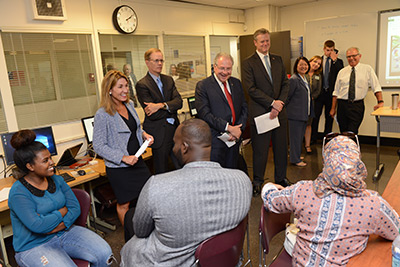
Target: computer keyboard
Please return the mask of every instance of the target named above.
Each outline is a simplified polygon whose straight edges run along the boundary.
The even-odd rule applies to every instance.
[[[63,177],[65,182],[67,183],[76,179],[68,173],[62,173],[59,175]]]

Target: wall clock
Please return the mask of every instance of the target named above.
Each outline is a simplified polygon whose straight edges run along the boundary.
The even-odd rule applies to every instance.
[[[113,15],[112,17],[114,26],[118,31],[122,33],[127,34],[133,33],[136,29],[137,28],[138,20],[137,16],[134,10],[129,6],[125,5],[121,5],[114,10]]]

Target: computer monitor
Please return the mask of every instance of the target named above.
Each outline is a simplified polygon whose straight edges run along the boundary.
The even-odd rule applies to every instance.
[[[40,142],[46,146],[52,156],[57,155],[57,151],[54,137],[51,125],[50,127],[47,127],[32,129],[36,134],[36,141]],[[13,133],[7,133],[1,134],[1,140],[3,147],[4,154],[6,161],[7,165],[11,165],[15,163],[14,162],[13,156],[15,149],[12,147],[10,142],[11,138],[15,132],[11,132]]]
[[[91,144],[93,139],[93,135],[94,121],[94,116],[89,117],[83,118],[81,120],[83,128],[84,128],[85,133],[88,144]]]
[[[197,113],[197,111],[195,105],[195,98],[193,95],[193,97],[189,97],[187,98],[189,109],[189,113],[190,111],[191,116],[196,117]]]

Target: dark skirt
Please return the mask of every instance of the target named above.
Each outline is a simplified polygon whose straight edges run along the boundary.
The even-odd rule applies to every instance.
[[[119,204],[123,204],[131,201],[138,197],[142,188],[151,175],[150,171],[141,156],[139,160],[135,165],[129,167],[117,168],[111,168],[107,167],[106,170],[107,175],[116,197]]]

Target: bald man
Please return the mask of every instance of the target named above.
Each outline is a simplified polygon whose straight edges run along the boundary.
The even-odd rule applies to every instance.
[[[121,252],[121,266],[190,266],[195,262],[194,255],[196,249],[201,242],[208,238],[236,227],[248,213],[252,196],[252,186],[248,176],[241,171],[232,169],[224,169],[218,163],[210,161],[211,143],[211,132],[207,123],[199,119],[185,120],[178,128],[174,136],[174,146],[173,151],[180,163],[184,164],[184,168],[171,172],[152,176],[145,185],[140,195],[133,220],[135,235],[126,243]]]

